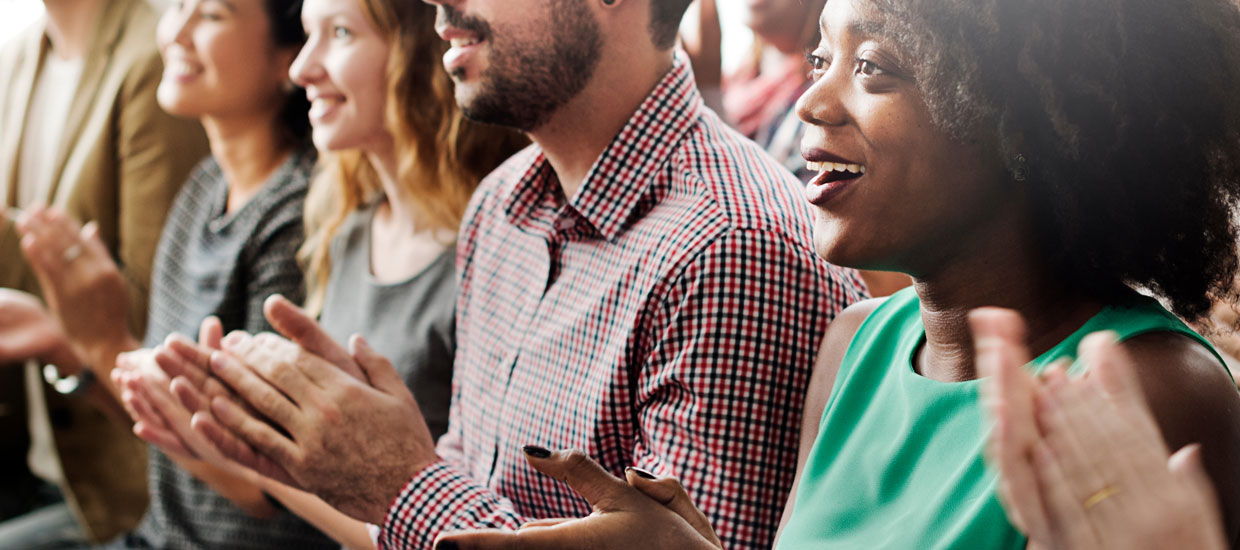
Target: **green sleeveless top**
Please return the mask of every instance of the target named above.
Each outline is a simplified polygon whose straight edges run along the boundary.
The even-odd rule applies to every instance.
[[[996,476],[982,458],[990,427],[979,402],[979,381],[944,383],[924,377],[914,371],[914,357],[925,336],[916,293],[909,288],[889,298],[864,321],[847,350],[800,481],[793,513],[779,540],[778,549],[867,549],[1025,549],[1026,539],[1009,521],[996,496]],[[1115,331],[1123,341],[1148,332],[1181,332],[1213,350],[1208,343],[1152,299],[1136,296],[1122,306],[1106,307],[1065,340],[1033,361],[1029,367],[1037,372],[1063,357],[1075,359],[1078,344],[1087,334],[1103,330]],[[1075,362],[1069,372],[1082,369]]]

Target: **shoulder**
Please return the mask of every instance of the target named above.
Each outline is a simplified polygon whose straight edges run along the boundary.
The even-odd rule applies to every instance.
[[[1168,448],[1173,451],[1193,443],[1201,444],[1205,464],[1223,504],[1229,539],[1234,540],[1240,529],[1240,474],[1234,467],[1240,460],[1240,393],[1218,358],[1203,344],[1185,334],[1172,332],[1156,332],[1138,336],[1124,342],[1122,346],[1131,357],[1145,397],[1159,425]]]
[[[831,394],[844,356],[863,323],[885,302],[888,298],[873,298],[858,302],[844,309],[828,327],[817,354],[806,397],[805,420],[821,418]]]
[[[678,171],[691,183],[700,187],[704,198],[715,207],[725,223],[731,227],[769,231],[785,235],[790,239],[808,244],[812,242],[812,215],[800,182],[786,169],[757,145],[723,124],[713,112],[704,110],[697,125],[689,133],[673,162],[672,169]]]
[[[1193,425],[1210,418],[1210,424],[1240,426],[1240,395],[1222,363],[1204,344],[1182,333],[1162,331],[1140,335],[1123,342],[1122,346],[1132,359],[1147,400],[1162,423],[1165,418],[1164,432],[1169,444],[1182,446],[1194,441],[1173,441],[1180,430],[1195,431]]]
[[[124,22],[111,53],[110,71],[119,71],[125,76],[126,87],[131,89],[140,87],[157,85],[162,76],[163,62],[156,43],[152,38],[156,31],[160,15],[158,11],[144,0],[133,0],[129,2],[118,2],[109,9],[128,9],[124,16]]]

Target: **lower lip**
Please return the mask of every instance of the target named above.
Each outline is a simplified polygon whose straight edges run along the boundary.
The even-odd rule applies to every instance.
[[[847,191],[855,187],[857,183],[864,179],[864,175],[853,179],[839,180],[828,183],[820,183],[820,181],[827,176],[827,173],[822,173],[805,186],[805,194],[808,201],[815,206],[822,208],[826,208],[829,203]]]
[[[483,43],[483,41],[469,46],[455,46],[449,49],[445,54],[443,60],[445,68],[450,74],[463,68]]]
[[[174,82],[181,84],[192,82],[198,78],[198,73],[172,73],[170,75]]]

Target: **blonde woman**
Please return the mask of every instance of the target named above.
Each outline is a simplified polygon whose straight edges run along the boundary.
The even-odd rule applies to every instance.
[[[301,16],[308,40],[289,71],[294,81],[307,90],[314,143],[320,152],[320,169],[306,200],[306,241],[299,254],[306,269],[308,309],[320,315],[321,325],[340,343],[360,333],[374,349],[390,358],[418,400],[434,437],[446,431],[454,355],[456,229],[478,181],[526,143],[518,133],[466,122],[456,106],[451,81],[440,61],[447,47],[433,32],[435,9],[425,3],[399,0],[358,0],[354,2],[304,1]],[[189,428],[190,409],[159,401],[158,394],[170,390],[164,373],[134,369],[120,377],[130,391],[130,409],[151,412],[140,435],[153,443],[210,461],[213,455]],[[348,548],[370,548],[375,545],[365,525],[337,511],[313,496],[266,479],[260,482],[266,492]],[[210,350],[176,338],[158,352],[164,364],[205,366]],[[172,387],[190,408],[200,400],[193,383],[176,382]],[[170,373],[187,374],[173,365]]]

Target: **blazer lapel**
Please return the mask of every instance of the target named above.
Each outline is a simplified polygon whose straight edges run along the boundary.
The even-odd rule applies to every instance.
[[[113,58],[112,52],[123,31],[127,15],[134,0],[117,0],[104,3],[103,12],[84,62],[77,90],[71,103],[60,147],[55,158],[54,169],[47,197],[48,204],[54,202],[69,155],[80,137],[104,76],[108,71]]]
[[[5,183],[5,205],[16,206],[18,185],[18,167],[29,104],[33,94],[35,81],[42,59],[48,48],[48,43],[44,32],[40,29],[39,33],[31,35],[30,39],[20,46],[23,50],[21,60],[8,89],[10,93],[1,107],[8,115],[0,135],[0,164],[5,172],[0,180]]]

